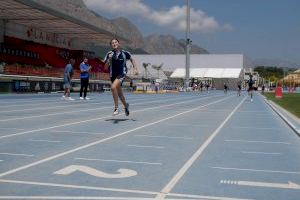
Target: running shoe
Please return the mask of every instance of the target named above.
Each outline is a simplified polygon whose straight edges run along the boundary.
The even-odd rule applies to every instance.
[[[73,101],[76,100],[71,97],[69,97],[65,99],[68,100]]]
[[[117,108],[115,108],[113,114],[114,115],[118,115],[119,113],[119,109]]]
[[[129,104],[127,102],[125,109],[125,115],[128,116],[129,116]]]
[[[65,98],[64,94],[61,98],[61,100],[66,100],[66,96]]]
[[[86,100],[90,100],[90,98],[88,97],[83,98]]]
[[[85,98],[81,97],[80,96],[80,100],[83,100]]]

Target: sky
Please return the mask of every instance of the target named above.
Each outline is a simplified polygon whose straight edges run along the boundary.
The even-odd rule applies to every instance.
[[[230,53],[244,54],[252,60],[261,59],[273,59],[287,61],[296,63],[300,65],[300,0],[190,0],[191,10],[191,35],[192,43],[200,46],[206,49],[211,53],[223,54]],[[179,39],[185,38],[186,14],[186,0],[84,0],[88,7],[106,18],[111,19],[122,16],[128,18],[132,23],[136,25],[143,35],[146,36],[154,33],[163,34],[169,34],[173,35]]]

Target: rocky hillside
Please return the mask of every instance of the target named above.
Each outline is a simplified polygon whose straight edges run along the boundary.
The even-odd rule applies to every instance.
[[[170,35],[162,35],[154,34],[145,38],[144,43],[145,43],[145,47],[144,48],[148,53],[153,54],[184,54],[185,52],[185,40],[181,39],[181,40],[176,39],[174,36]],[[196,45],[192,45],[191,51],[189,51],[193,54],[206,54],[209,52],[208,51]]]
[[[130,45],[131,48],[143,48],[144,44],[143,36],[136,26],[131,23],[128,19],[123,17],[121,17],[111,20],[117,31],[117,34],[126,35],[126,38],[133,42]]]
[[[185,41],[176,39],[173,35],[162,35],[154,34],[147,37],[143,39],[143,36],[136,26],[127,19],[123,17],[121,17],[111,20],[107,19],[95,12],[88,9],[85,4],[83,0],[33,0],[43,5],[46,5],[51,8],[91,24],[102,28],[132,41],[130,44],[126,44],[125,48],[130,49],[134,53],[138,53],[161,54],[181,54],[185,52]],[[198,54],[204,54],[208,53],[206,50],[194,44],[191,49],[191,53]],[[93,49],[96,50],[103,49],[110,48],[105,44],[95,44]],[[96,48],[97,45],[100,48]]]

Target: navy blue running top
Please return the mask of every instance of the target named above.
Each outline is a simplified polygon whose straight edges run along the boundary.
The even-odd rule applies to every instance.
[[[121,50],[117,52],[116,50],[112,50],[107,53],[104,59],[105,64],[107,62],[109,58],[108,59],[109,54],[113,53],[112,60],[110,64],[109,62],[110,70],[110,77],[125,76],[127,72],[126,61],[130,59],[131,59],[131,55],[128,51],[122,50]]]

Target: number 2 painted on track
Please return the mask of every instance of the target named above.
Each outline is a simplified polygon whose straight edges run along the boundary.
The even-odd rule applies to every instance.
[[[138,175],[137,174],[137,172],[133,170],[127,169],[120,169],[116,171],[119,172],[114,174],[110,173],[107,173],[87,166],[79,165],[70,165],[68,166],[55,172],[52,174],[61,175],[69,175],[77,171],[78,171],[100,178],[109,178],[107,179],[116,178],[126,178],[130,177]]]

